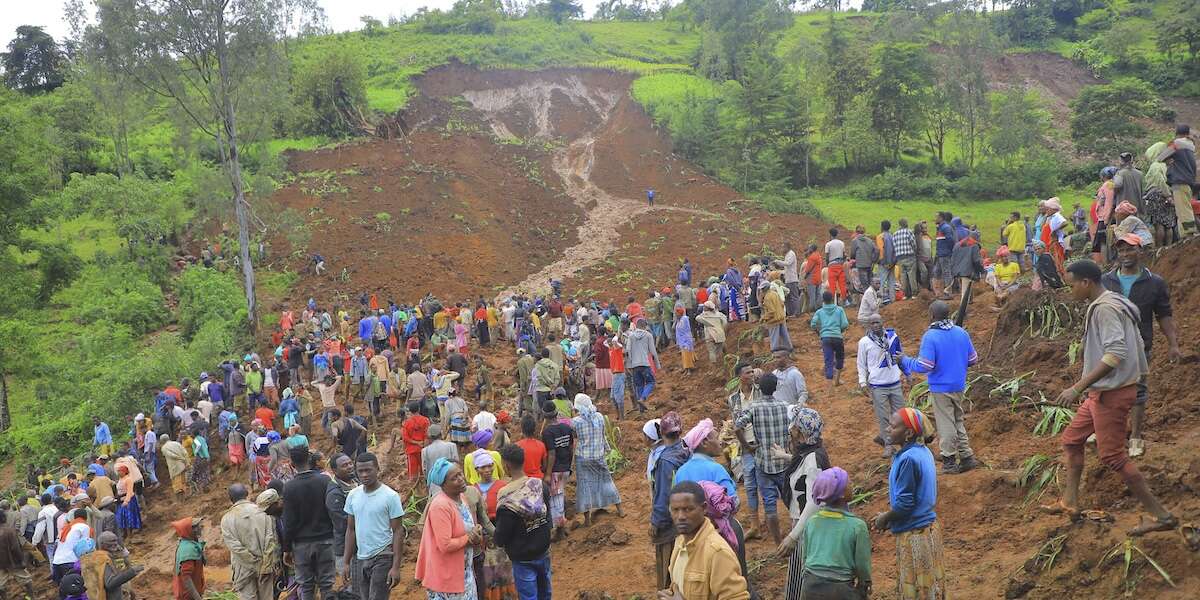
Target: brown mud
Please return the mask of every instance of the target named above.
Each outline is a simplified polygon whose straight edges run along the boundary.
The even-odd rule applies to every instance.
[[[563,276],[568,294],[614,300],[673,283],[679,259],[690,257],[698,277],[720,273],[730,257],[743,267],[747,256],[824,239],[828,225],[803,216],[767,214],[672,153],[669,142],[628,95],[629,76],[594,70],[483,71],[452,65],[428,72],[404,119],[415,131],[402,141],[370,141],[291,156],[296,180],[276,194],[277,203],[303,212],[313,232],[312,251],[324,253],[331,271],[320,278],[307,273],[278,304],[297,308],[309,297],[352,304],[363,290],[410,302],[430,290],[445,298],[494,296],[505,290],[544,290],[545,279]],[[1032,435],[1038,416],[1032,408],[1013,409],[989,390],[1011,376],[1034,370],[1019,394],[1052,398],[1079,373],[1066,359],[1076,328],[1051,339],[1028,339],[1024,311],[1044,301],[1022,292],[1002,313],[990,311],[991,293],[978,293],[967,326],[985,363],[973,371],[994,376],[974,382],[967,424],[975,450],[988,467],[964,475],[940,477],[938,512],[944,532],[950,598],[1113,598],[1123,596],[1122,565],[1101,559],[1137,521],[1140,510],[1114,475],[1103,470],[1090,450],[1081,500],[1116,516],[1116,524],[1072,523],[1036,513],[1015,481],[1022,462],[1035,453],[1057,458],[1057,440]],[[1154,356],[1146,456],[1138,460],[1155,492],[1185,521],[1200,521],[1200,397],[1196,392],[1197,340],[1200,260],[1192,242],[1161,252],[1154,269],[1170,279],[1185,359],[1179,365],[1168,364],[1164,340]],[[552,549],[554,595],[560,598],[653,599],[654,556],[646,534],[650,506],[639,420],[622,420],[619,446],[629,462],[615,477],[628,516],[601,514],[593,527],[575,529]],[[819,343],[804,319],[789,319],[798,362],[826,424],[824,436],[832,462],[846,469],[865,501],[853,508],[867,519],[887,507],[886,463],[871,440],[876,432],[868,403],[856,390],[854,367],[847,369],[842,387],[827,392]],[[167,598],[174,541],[166,522],[189,513],[209,516],[210,588],[228,588],[228,557],[213,528],[228,504],[222,489],[236,478],[226,471],[207,493],[176,498],[162,489],[151,493],[146,529],[130,544],[136,559],[152,566],[138,581],[147,598]],[[678,409],[688,426],[705,417],[724,418],[724,365],[710,365],[701,350],[696,375],[683,376],[676,350],[668,350],[651,405],[653,416]],[[1200,561],[1173,533],[1159,533],[1136,542],[1175,579],[1172,589],[1142,560],[1133,564],[1136,597],[1176,599],[1200,597]],[[781,598],[787,570],[768,541],[749,542],[752,578],[765,600]],[[897,328],[907,352],[915,353],[927,322],[928,295],[883,308],[888,325]],[[872,532],[875,598],[895,599],[895,544],[891,534]],[[385,480],[408,497],[413,487],[403,480],[403,454],[394,448],[397,422],[394,417],[376,429],[377,451],[386,460]],[[485,358],[502,390],[514,382],[515,355],[506,344],[471,350]],[[747,358],[763,357],[767,348],[751,334],[754,324],[733,324],[728,351]],[[1043,570],[1030,561],[1044,543],[1061,534],[1065,542],[1053,566]],[[416,531],[406,555],[406,578],[391,598],[425,598],[411,577]],[[847,331],[847,363],[852,365],[861,327]],[[393,216],[391,231],[381,231],[370,219],[384,210]],[[644,191],[659,190],[658,210],[644,210]],[[328,438],[318,433],[312,440],[321,451],[330,450]],[[601,396],[595,404],[612,416],[611,403]],[[306,259],[298,255],[287,264],[299,272]],[[336,277],[345,267],[349,282]]]

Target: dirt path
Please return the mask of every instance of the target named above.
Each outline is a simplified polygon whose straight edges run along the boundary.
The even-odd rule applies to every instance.
[[[544,290],[550,279],[563,280],[601,262],[613,252],[620,237],[620,227],[647,213],[665,211],[719,218],[717,214],[707,211],[667,205],[649,206],[645,201],[612,195],[593,183],[591,176],[595,162],[596,139],[599,133],[612,125],[612,114],[622,95],[611,90],[588,86],[573,76],[562,82],[537,80],[514,87],[463,92],[463,97],[486,117],[495,135],[503,139],[516,139],[505,123],[505,116],[529,113],[535,137],[546,140],[574,133],[560,129],[552,114],[558,106],[558,98],[563,97],[582,111],[592,113],[595,122],[566,145],[555,150],[552,159],[553,169],[563,182],[565,192],[585,214],[585,220],[578,228],[578,243],[565,249],[558,259],[498,294],[498,298]]]

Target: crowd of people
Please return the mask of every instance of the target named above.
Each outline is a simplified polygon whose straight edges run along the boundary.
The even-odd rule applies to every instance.
[[[682,260],[674,284],[617,302],[564,296],[562,282],[551,280],[545,295],[443,302],[429,293],[414,304],[380,303],[376,294],[363,293],[356,310],[309,301],[302,311],[282,310],[263,356],[255,351],[154,391],[144,413],[129,416],[120,436],[100,417],[93,418],[93,451],[80,466],[65,458],[54,474],[29,465],[26,494],[5,503],[0,514],[0,577],[34,596],[33,563],[43,561],[62,598],[134,597],[129,583],[144,567],[133,564],[124,544],[140,535],[148,503],[172,500],[148,496],[166,477],[174,496],[206,492],[216,472],[233,472],[228,509],[214,528],[230,552],[233,590],[241,600],[274,600],[283,589],[304,600],[344,593],[365,600],[382,600],[401,581],[410,527],[420,527],[414,574],[431,600],[548,600],[551,596],[551,544],[608,512],[625,517],[611,466],[619,456],[616,427],[636,410],[648,454],[645,476],[652,507],[648,523],[660,600],[736,600],[761,597],[747,579],[746,541],[767,536],[789,563],[785,599],[864,598],[873,586],[870,527],[897,536],[897,597],[907,599],[945,598],[947,577],[936,505],[939,476],[959,475],[982,465],[969,441],[964,405],[968,370],[979,358],[964,324],[975,281],[987,280],[1000,306],[1022,285],[1053,289],[1070,285],[1072,299],[1087,304],[1080,379],[1056,398],[1064,406],[1085,398],[1062,437],[1065,468],[1062,500],[1041,509],[1076,519],[1085,443],[1094,438],[1100,456],[1151,514],[1130,535],[1174,529],[1179,521],[1152,493],[1133,460],[1143,454],[1148,366],[1156,320],[1164,333],[1171,362],[1181,355],[1166,282],[1147,268],[1148,249],[1197,231],[1188,181],[1194,180],[1194,148],[1183,125],[1176,140],[1147,149],[1144,175],[1128,153],[1104,172],[1089,214],[1078,208],[1068,219],[1057,197],[1039,202],[1034,219],[1013,212],[989,256],[980,231],[950,213],[937,213],[933,224],[883,221],[873,237],[860,224],[846,242],[835,228],[822,249],[809,244],[802,258],[788,242],[778,256],[751,259],[744,274],[734,259],[707,279],[696,278],[690,261]],[[851,305],[862,334],[854,347],[858,388],[874,407],[876,443],[890,463],[887,510],[866,521],[851,511],[851,475],[830,456],[823,442],[824,421],[794,356],[789,323],[804,315],[820,344],[828,395],[842,385]],[[669,347],[685,377],[698,370],[696,342],[704,341],[710,373],[725,368],[727,327],[738,320],[754,323],[769,343],[773,361],[758,368],[736,356],[735,382],[722,413],[689,425],[675,410],[657,416],[652,398]],[[184,516],[169,523],[179,539],[173,563],[173,598],[199,600],[205,595],[204,518]],[[896,332],[886,326],[880,307],[916,296],[931,293],[930,324],[915,355],[906,355]],[[512,387],[502,389],[482,356],[494,346],[517,355]],[[916,375],[927,377],[932,417],[906,403],[903,388]],[[407,502],[381,478],[402,461],[412,494]],[[382,455],[388,430],[400,448]]]

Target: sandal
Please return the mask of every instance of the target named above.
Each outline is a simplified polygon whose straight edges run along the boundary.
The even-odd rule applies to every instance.
[[[1039,506],[1039,510],[1045,514],[1058,515],[1065,515],[1070,517],[1072,521],[1079,519],[1082,514],[1079,509],[1068,507],[1060,500],[1055,503],[1050,505],[1043,505]]]
[[[1184,524],[1179,527],[1179,532],[1183,538],[1186,545],[1193,551],[1200,551],[1200,531],[1195,524]]]
[[[1115,521],[1115,518],[1105,511],[1096,509],[1082,511],[1081,516],[1091,521],[1099,523],[1111,523]]]
[[[1173,515],[1169,515],[1168,517],[1155,519],[1147,523],[1143,518],[1139,518],[1139,525],[1127,533],[1131,537],[1137,537],[1142,536],[1148,533],[1173,530],[1180,527],[1178,518]]]

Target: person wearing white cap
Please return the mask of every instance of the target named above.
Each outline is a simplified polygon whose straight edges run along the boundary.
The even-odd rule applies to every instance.
[[[705,344],[709,360],[712,365],[719,365],[723,359],[726,336],[726,327],[728,323],[728,319],[726,315],[716,309],[716,305],[711,301],[706,301],[702,306],[702,311],[696,318],[697,323],[703,327]]]
[[[249,492],[245,484],[235,483],[229,487],[228,494],[233,506],[221,517],[220,530],[223,542],[230,552],[232,588],[239,600],[274,600],[274,582],[276,574],[276,554],[279,548],[273,518],[264,512],[265,508],[281,499],[275,489],[267,489],[258,496],[258,502],[251,502],[248,498]]]

